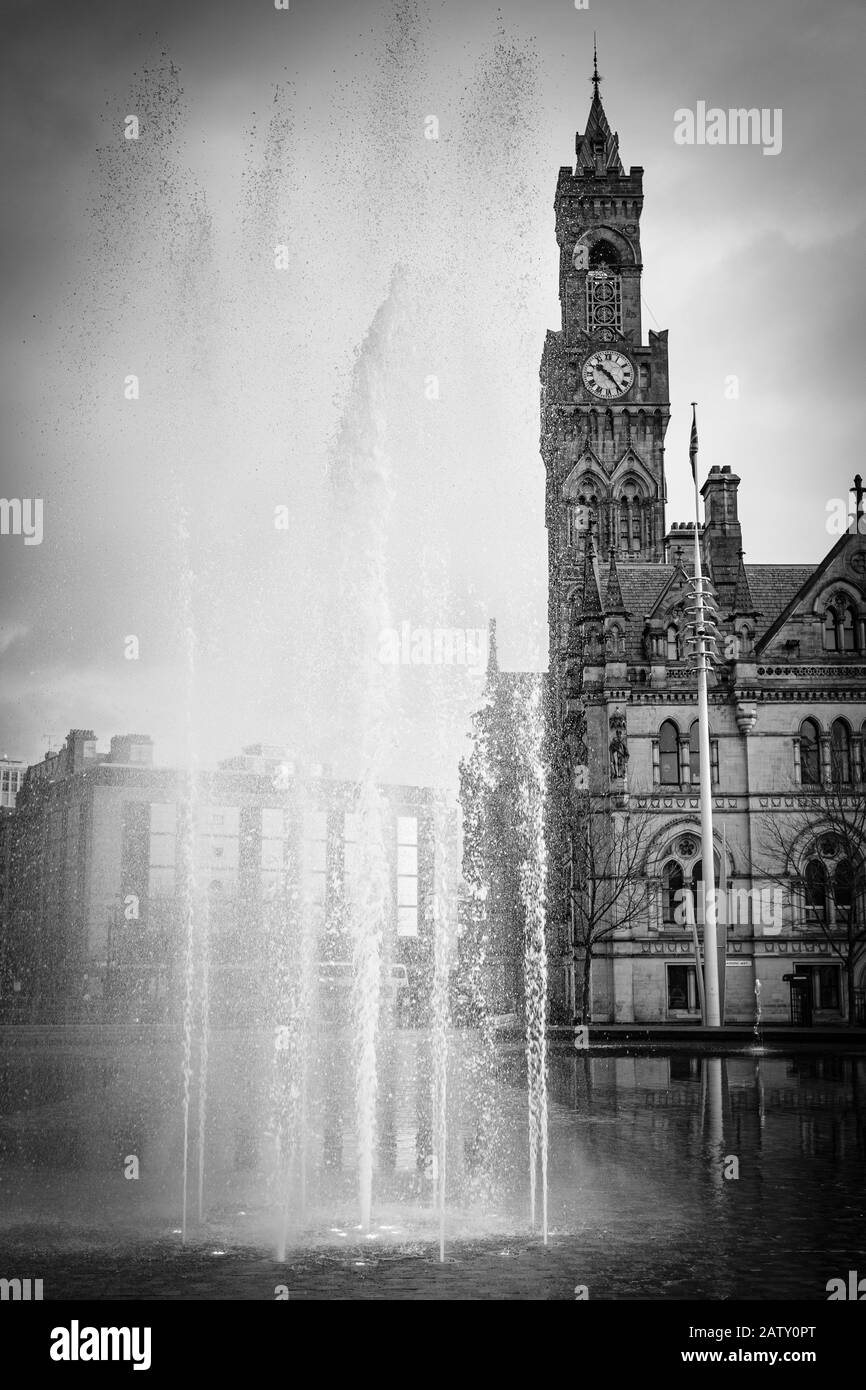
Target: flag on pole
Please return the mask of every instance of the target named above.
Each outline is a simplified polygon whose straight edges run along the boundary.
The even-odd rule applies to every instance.
[[[693,418],[691,428],[689,450],[689,455],[693,480],[696,484],[696,469],[698,449],[698,436],[696,420],[696,403],[692,402]]]

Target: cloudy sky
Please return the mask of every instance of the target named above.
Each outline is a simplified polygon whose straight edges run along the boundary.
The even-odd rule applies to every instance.
[[[860,1],[591,0],[587,11],[561,1],[292,0],[287,12],[266,2],[7,4],[3,50],[2,396],[3,496],[44,499],[42,545],[0,536],[0,750],[33,761],[71,726],[152,733],[160,762],[224,757],[250,741],[278,742],[346,764],[370,690],[393,724],[382,771],[410,779],[448,776],[480,679],[467,666],[380,666],[381,629],[482,628],[496,616],[504,666],[542,670],[546,663],[546,546],[538,436],[538,366],[545,330],[560,326],[552,203],[558,167],[570,161],[589,106],[592,30],[597,29],[603,98],[626,164],[644,165],[644,326],[669,328],[673,414],[667,440],[669,520],[688,519],[688,400],[700,400],[702,468],[728,463],[740,473],[745,545],[750,562],[817,562],[829,546],[825,511],[858,471],[864,335],[862,247],[865,11]],[[676,145],[673,112],[697,104],[782,109],[782,150]],[[139,119],[139,139],[123,138],[128,115]],[[725,399],[725,379],[739,378],[739,399]],[[124,397],[129,376],[138,377],[138,400]]]

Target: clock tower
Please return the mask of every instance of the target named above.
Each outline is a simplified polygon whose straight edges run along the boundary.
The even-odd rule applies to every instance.
[[[585,131],[576,138],[576,166],[560,168],[555,198],[556,234],[560,252],[559,289],[563,328],[547,335],[541,366],[542,453],[547,475],[546,506],[551,587],[551,639],[554,653],[564,637],[558,618],[567,590],[580,583],[586,538],[592,536],[591,548],[604,562],[612,550],[618,563],[664,561],[664,441],[669,415],[667,330],[642,337],[640,220],[643,206],[642,167],[622,168],[617,135],[611,131],[601,100],[596,62],[592,78],[593,96]]]

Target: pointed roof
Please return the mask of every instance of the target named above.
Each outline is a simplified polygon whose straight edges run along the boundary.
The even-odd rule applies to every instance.
[[[738,568],[731,611],[731,615],[756,615],[758,611],[754,602],[748,576],[744,562],[744,551],[740,548],[739,553]]]
[[[595,567],[595,558],[594,545],[591,533],[588,533],[584,549],[580,617],[582,621],[588,618],[601,618],[602,610],[598,584]]]
[[[784,606],[776,605],[776,615],[765,629],[756,645],[756,651],[760,654],[784,626],[800,604],[823,579],[826,572],[849,543],[859,538],[849,530],[843,533],[818,566],[749,566],[753,577],[757,569],[771,570],[776,574],[787,571],[791,578],[791,590]],[[798,588],[793,588],[798,578],[802,580]]]
[[[616,564],[615,547],[610,547],[610,562],[604,604],[605,613],[627,614],[624,602]]]
[[[670,607],[676,602],[681,602],[684,594],[688,596],[693,592],[692,588],[693,564],[687,569],[682,558],[678,558],[672,567],[665,566],[669,573],[669,577],[658,593],[654,604],[646,616],[650,618],[654,618],[665,615]],[[652,567],[658,570],[664,568],[660,565]]]
[[[619,156],[618,135],[611,131],[599,93],[599,85],[603,79],[598,75],[596,46],[594,41],[594,66],[592,78],[594,92],[586,127],[582,135],[578,133],[576,137],[576,159],[575,174],[595,172],[596,166],[594,146],[597,141],[603,141],[603,153],[602,166],[605,171],[623,174],[624,170]]]

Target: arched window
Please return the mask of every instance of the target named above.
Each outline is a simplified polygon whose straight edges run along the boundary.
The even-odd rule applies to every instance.
[[[704,920],[703,895],[703,869],[702,858],[695,862],[692,870],[691,889],[697,921],[702,924]],[[715,874],[714,887],[718,885],[719,867],[714,857],[714,870]]]
[[[642,543],[641,528],[643,497],[642,489],[636,481],[629,479],[624,484],[619,495],[619,547],[621,551],[634,553],[641,550]]]
[[[672,721],[665,721],[661,726],[659,736],[659,780],[662,785],[679,785],[679,735],[677,727]]]
[[[684,880],[683,869],[677,861],[671,860],[665,866],[663,872],[663,919],[665,923],[684,925],[682,918],[682,912]]]
[[[800,730],[800,780],[803,785],[820,785],[821,781],[819,729],[814,720],[808,719],[802,723]]]
[[[828,608],[825,613],[823,624],[823,645],[825,650],[832,651],[837,651],[837,631],[835,614],[832,609]]]
[[[805,904],[807,915],[821,917],[825,916],[827,903],[826,882],[826,870],[821,860],[813,859],[807,864],[804,877],[805,899]]]
[[[849,730],[845,722],[841,719],[836,721],[832,724],[830,745],[831,757],[831,770],[832,780],[837,783],[846,784],[851,781],[851,747]]]
[[[844,593],[836,595],[825,610],[823,621],[823,641],[824,649],[830,651],[853,652],[859,649],[857,616],[852,605]]]
[[[690,727],[689,736],[689,751],[690,779],[693,784],[697,784],[700,779],[700,756],[699,733],[699,723],[696,719]]]
[[[854,877],[853,870],[850,860],[842,859],[836,867],[834,878],[834,897],[837,920],[845,924],[849,921],[854,903]]]
[[[604,239],[598,239],[591,248],[589,255],[589,266],[591,270],[603,270],[612,275],[619,272],[619,258],[615,247],[608,241]]]
[[[607,240],[599,240],[591,247],[589,255],[589,271],[586,278],[586,294],[587,332],[610,342],[617,332],[622,332],[622,301],[619,259],[615,247]]]
[[[679,659],[679,636],[677,628],[675,624],[669,624],[666,630],[666,657],[668,661],[675,661]]]

